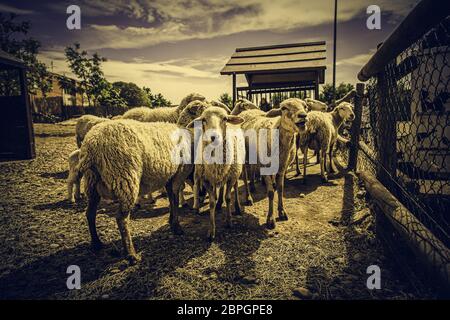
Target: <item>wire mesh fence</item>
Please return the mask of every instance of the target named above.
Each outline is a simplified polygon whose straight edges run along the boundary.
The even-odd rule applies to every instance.
[[[396,58],[385,65],[382,71],[368,81],[362,107],[359,148],[358,170],[366,170],[376,175],[386,188],[397,197],[406,208],[438,238],[446,245],[450,244],[449,230],[450,216],[450,118],[450,16],[436,25],[424,35],[399,54]]]

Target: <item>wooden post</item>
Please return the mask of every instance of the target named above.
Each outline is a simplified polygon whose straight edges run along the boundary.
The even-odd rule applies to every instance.
[[[234,108],[236,101],[236,75],[234,72],[232,75],[232,105],[233,109]]]
[[[377,131],[377,145],[376,147],[379,153],[379,157],[380,165],[377,170],[377,177],[391,192],[395,192],[395,184],[391,181],[396,178],[397,162],[397,138],[396,117],[389,105],[389,95],[393,92],[397,92],[395,87],[396,85],[395,81],[390,81],[389,76],[386,72],[386,70],[393,70],[396,61],[393,61],[386,66],[384,70],[379,73],[377,77],[377,91],[379,99],[377,100],[376,110],[371,110],[371,112],[376,112],[375,117],[377,118],[375,131]]]
[[[363,181],[366,189],[375,203],[392,224],[399,234],[402,236],[406,243],[412,250],[434,278],[438,278],[439,282],[443,289],[450,290],[450,267],[449,262],[450,256],[450,252],[446,245],[434,236],[403,204],[372,175],[368,172],[357,172],[358,177]]]
[[[356,93],[354,103],[354,108],[355,118],[352,125],[351,132],[351,145],[349,150],[349,154],[348,169],[353,170],[357,168],[358,152],[359,147],[360,131],[362,116],[362,110],[363,108],[362,103],[364,96],[364,91],[365,85],[362,83],[357,83],[356,88]]]
[[[26,139],[28,146],[27,145],[26,155],[27,159],[35,158],[36,154],[35,151],[35,146],[34,131],[32,117],[28,92],[26,82],[26,70],[21,68],[19,71],[19,78],[21,94],[23,99],[23,103],[25,108],[23,115],[26,117],[27,135],[27,139]]]

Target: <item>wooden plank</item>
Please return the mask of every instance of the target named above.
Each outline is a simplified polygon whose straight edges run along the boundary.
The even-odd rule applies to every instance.
[[[364,183],[366,189],[376,204],[398,232],[403,238],[411,249],[425,266],[433,277],[438,277],[442,285],[446,290],[450,289],[450,253],[448,248],[438,239],[404,206],[399,202],[397,198],[378,181],[374,176],[367,172],[358,172],[357,175]]]
[[[226,65],[221,71],[221,74],[242,73],[248,73],[262,71],[292,70],[293,71],[301,69],[310,68],[321,68],[326,69],[326,58],[321,60],[304,61],[290,62],[274,63],[245,65],[229,66]]]
[[[252,51],[270,49],[286,48],[295,47],[301,47],[319,45],[324,45],[327,43],[324,41],[318,41],[316,42],[295,43],[285,44],[280,44],[264,46],[247,47],[243,48],[238,48],[237,47],[236,52],[247,51]]]
[[[357,83],[356,88],[356,92],[354,104],[354,110],[355,118],[352,124],[351,131],[351,145],[349,149],[349,153],[348,168],[352,170],[356,169],[357,167],[358,153],[359,145],[358,143],[360,139],[360,132],[362,116],[362,108],[363,110],[362,102],[364,97],[364,93],[365,87],[363,83]]]
[[[321,51],[326,51],[326,45],[317,45],[313,46],[301,47],[283,48],[275,49],[271,49],[252,51],[235,52],[232,56],[233,58],[242,57],[246,57],[270,55],[285,55],[297,53],[303,53]]]
[[[281,62],[285,62],[305,60],[324,59],[326,58],[326,51],[321,52],[297,53],[296,54],[286,55],[263,56],[255,57],[242,57],[240,58],[236,57],[232,57],[227,63],[227,65],[246,64],[264,63]]]

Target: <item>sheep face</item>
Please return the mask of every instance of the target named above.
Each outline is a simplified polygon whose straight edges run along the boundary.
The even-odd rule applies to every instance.
[[[280,104],[280,108],[270,110],[266,116],[270,117],[279,116],[281,115],[282,126],[292,131],[297,132],[301,132],[306,129],[307,119],[307,113],[308,107],[305,101],[297,98],[291,98],[286,100],[285,100]]]
[[[342,102],[335,108],[334,112],[337,112],[342,120],[345,122],[350,122],[354,120],[355,119],[355,115],[353,111],[353,105],[349,103],[346,102]]]
[[[209,107],[205,102],[197,100],[190,102],[186,107],[181,113],[178,119],[177,124],[184,127],[186,126],[192,121],[200,116],[203,112],[205,110]]]
[[[219,107],[210,107],[203,111],[200,117],[197,118],[188,125],[188,127],[193,127],[195,121],[200,121],[202,125],[202,130],[205,135],[206,132],[206,136],[203,141],[210,142],[215,142],[217,139],[217,143],[221,143],[226,132],[226,128],[227,124],[240,124],[245,121],[241,117],[227,114],[226,111]]]

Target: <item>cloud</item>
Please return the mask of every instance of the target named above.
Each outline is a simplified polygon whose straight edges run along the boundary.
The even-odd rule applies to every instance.
[[[151,46],[161,43],[183,41],[193,39],[206,39],[246,32],[269,30],[273,32],[286,32],[296,29],[328,24],[333,21],[333,7],[328,0],[277,0],[232,0],[228,1],[210,0],[195,1],[189,0],[183,1],[173,0],[127,1],[115,0],[107,3],[97,2],[82,6],[82,13],[86,12],[90,15],[125,15],[134,19],[145,21],[146,25],[123,27],[119,24],[102,24],[98,22],[89,24],[86,31],[82,33],[83,43],[88,42],[91,49],[110,48],[139,48]],[[370,2],[369,0],[339,1],[338,21],[343,22],[356,17],[361,17],[366,14],[366,9]],[[394,13],[394,16],[404,16],[418,0],[391,1],[387,0],[379,0],[378,3],[383,13]]]
[[[372,50],[368,53],[364,53],[355,55],[351,57],[337,61],[336,65],[339,66],[357,66],[361,67],[365,65],[369,60],[375,52],[375,50]]]
[[[7,12],[26,15],[33,14],[35,14],[35,12],[31,10],[27,10],[18,8],[4,4],[0,4],[0,12]]]

